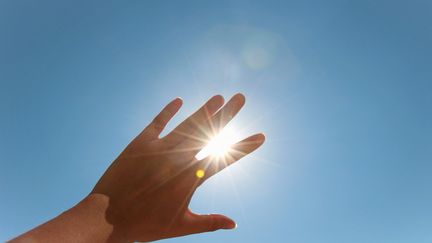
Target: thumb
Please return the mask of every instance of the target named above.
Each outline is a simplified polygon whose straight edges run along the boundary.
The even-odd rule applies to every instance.
[[[221,229],[232,229],[236,228],[237,224],[231,219],[226,216],[218,214],[214,214],[200,215],[190,212],[187,217],[188,224],[188,230],[191,234],[195,233],[199,233],[215,231]]]

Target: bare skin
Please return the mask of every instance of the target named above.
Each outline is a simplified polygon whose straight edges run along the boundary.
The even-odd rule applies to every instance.
[[[232,229],[236,227],[236,223],[226,216],[217,214],[201,215],[193,213],[189,208],[189,204],[196,189],[209,178],[262,145],[265,139],[264,134],[255,134],[233,145],[228,154],[222,158],[208,157],[198,161],[195,156],[207,143],[209,134],[215,134],[228,123],[244,105],[245,99],[242,94],[237,94],[224,105],[224,98],[218,95],[213,97],[198,110],[163,138],[158,137],[171,118],[175,115],[182,105],[182,100],[178,98],[169,103],[160,113],[125,149],[106,171],[89,195],[76,205],[57,217],[9,242],[148,242],[168,238],[213,231],[221,229]],[[201,177],[196,176],[197,171],[202,171]]]

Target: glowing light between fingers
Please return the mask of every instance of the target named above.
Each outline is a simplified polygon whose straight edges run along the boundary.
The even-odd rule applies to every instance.
[[[238,141],[238,136],[234,131],[233,129],[229,127],[225,127],[219,134],[217,134],[212,138],[210,140],[206,146],[196,155],[196,158],[200,160],[208,156],[210,156],[218,158],[223,157],[228,154],[231,149],[231,146]]]

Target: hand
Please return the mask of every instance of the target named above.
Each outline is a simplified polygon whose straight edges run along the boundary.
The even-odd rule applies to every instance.
[[[244,95],[237,94],[223,107],[224,101],[222,96],[214,96],[208,102],[165,137],[159,138],[160,134],[170,120],[182,106],[182,100],[178,98],[169,103],[156,117],[127,147],[104,174],[93,190],[91,194],[103,195],[109,198],[109,205],[106,215],[107,219],[114,227],[113,235],[117,235],[129,242],[134,241],[152,241],[172,237],[224,229],[231,229],[236,227],[235,221],[225,216],[216,214],[208,215],[199,215],[192,212],[188,207],[191,198],[196,189],[206,180],[223,169],[256,149],[263,143],[265,138],[262,134],[253,135],[234,145],[228,154],[223,158],[218,158],[209,157],[199,161],[194,157],[207,143],[209,135],[216,133],[222,128],[235,116],[245,103]],[[195,176],[199,169],[202,177]]]
[[[198,161],[195,156],[207,143],[209,136],[213,135],[221,129],[235,116],[245,103],[244,95],[237,94],[224,106],[223,96],[214,96],[208,102],[165,137],[159,138],[160,133],[182,105],[182,100],[178,98],[169,103],[154,120],[134,139],[111,165],[88,196],[75,206],[53,219],[16,238],[10,242],[131,242],[139,241],[145,242],[167,238],[217,230],[235,228],[236,224],[232,219],[222,215],[199,215],[192,212],[188,206],[195,190],[206,180],[220,171],[256,149],[263,144],[265,137],[261,134],[255,134],[233,145],[224,157],[208,157]]]

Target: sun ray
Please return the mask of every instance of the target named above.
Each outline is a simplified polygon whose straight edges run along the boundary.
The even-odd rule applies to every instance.
[[[215,159],[221,159],[229,153],[232,145],[238,141],[238,136],[235,132],[231,127],[227,126],[209,140],[207,144],[196,156],[197,159],[200,160],[209,156],[213,157]]]

